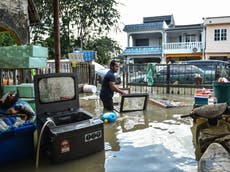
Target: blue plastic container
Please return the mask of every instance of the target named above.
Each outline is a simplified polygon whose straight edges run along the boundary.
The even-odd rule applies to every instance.
[[[85,62],[87,62],[91,61],[95,59],[95,51],[83,51],[83,58]]]
[[[6,132],[0,134],[0,165],[3,165],[8,163],[17,162],[22,160],[22,161],[26,158],[32,157],[35,155],[34,142],[34,134],[35,128],[36,128],[34,124],[30,124],[28,125],[22,126]]]
[[[202,96],[195,96],[194,98],[196,106],[197,105],[207,105],[208,103],[208,97]]]
[[[101,117],[101,120],[105,122],[106,120],[108,123],[113,122],[116,120],[117,116],[115,112],[108,112],[104,113]]]

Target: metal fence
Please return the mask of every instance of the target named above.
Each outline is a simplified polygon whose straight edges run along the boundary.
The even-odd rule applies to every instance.
[[[48,62],[48,64],[46,68],[32,69],[0,69],[0,76],[1,80],[0,85],[15,85],[23,83],[32,83],[33,81],[33,70],[34,70],[36,74],[42,74],[55,73],[55,63],[53,62]],[[65,61],[60,63],[61,67],[60,68],[60,72],[63,73],[76,72],[78,77],[78,83],[81,84],[95,84],[96,80],[95,75],[95,69],[94,65],[91,64],[86,62],[78,63],[77,64],[75,68],[71,68],[71,62],[67,62]]]
[[[73,72],[77,73],[78,79],[78,83],[81,84],[95,84],[96,80],[95,75],[95,69],[94,65],[93,65],[89,62],[80,62],[76,63],[76,66],[74,67],[71,66],[71,62],[69,61],[61,61],[60,66],[60,72],[64,73],[65,72]],[[55,63],[53,62],[48,62],[48,69],[50,69],[50,73],[54,73],[55,71]]]
[[[204,66],[184,64],[131,64],[123,66],[122,70],[122,84],[124,88],[128,88],[134,92],[145,92],[161,94],[185,94],[190,95],[194,94],[195,90],[199,88],[212,88],[212,82],[215,81],[220,77],[224,77],[230,80],[230,68],[229,64],[224,66],[210,65],[205,66],[211,70],[201,70]],[[61,72],[76,72],[78,76],[78,84],[90,84],[97,85],[96,81],[95,68],[91,63],[81,62],[83,63],[77,63],[76,67],[72,69],[71,62],[61,62]],[[10,84],[30,83],[33,82],[33,77],[31,69],[0,69],[1,81],[1,85]],[[55,71],[55,66],[54,62],[48,62],[47,68],[35,69],[37,74],[54,73]]]
[[[145,92],[161,94],[187,94],[191,95],[194,94],[195,90],[199,88],[207,88],[211,89],[213,81],[215,81],[220,77],[224,77],[230,79],[229,65],[221,66],[213,65],[209,65],[205,66],[208,70],[204,70],[200,67],[204,67],[204,65],[201,66],[197,65],[196,66],[188,64],[181,64],[178,63],[174,64],[129,64],[124,66],[123,69],[124,74],[123,75],[124,87],[129,88],[136,92]]]

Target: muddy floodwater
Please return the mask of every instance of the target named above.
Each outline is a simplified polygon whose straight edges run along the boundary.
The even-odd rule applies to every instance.
[[[104,151],[71,161],[58,164],[53,164],[45,157],[41,155],[38,169],[35,168],[35,160],[31,158],[23,161],[12,163],[0,168],[1,172],[13,171],[24,172],[30,172],[34,171],[41,172],[193,172],[197,171],[197,161],[195,160],[194,149],[191,130],[192,123],[191,119],[183,118],[182,120],[179,115],[187,114],[191,111],[193,102],[193,97],[184,95],[158,95],[158,97],[162,97],[168,99],[172,99],[183,102],[185,106],[181,107],[165,108],[150,104],[147,104],[147,107],[145,111],[141,111],[117,113],[118,117],[114,123],[104,124],[104,135],[105,147]],[[98,116],[103,115],[103,109],[101,101],[98,99],[98,95],[86,94],[80,94],[80,107]],[[150,98],[155,96],[150,96]]]

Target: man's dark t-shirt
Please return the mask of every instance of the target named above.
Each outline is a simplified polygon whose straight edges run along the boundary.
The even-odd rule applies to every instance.
[[[102,83],[102,87],[100,93],[100,97],[103,98],[107,98],[105,99],[110,98],[112,98],[114,94],[114,93],[113,89],[112,91],[109,85],[109,82],[115,82],[115,76],[114,74],[110,69],[106,74],[104,78]]]
[[[115,82],[115,76],[114,74],[110,69],[106,74],[104,78],[102,83],[102,87],[100,93],[100,99],[102,100],[104,108],[108,110],[113,110],[113,100],[112,98],[114,94],[114,92],[110,87],[109,82]]]

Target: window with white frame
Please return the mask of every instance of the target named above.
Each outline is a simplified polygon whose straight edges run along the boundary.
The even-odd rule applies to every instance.
[[[220,41],[227,40],[227,29],[215,29],[214,32],[214,40],[216,41]]]
[[[186,35],[185,40],[185,42],[196,42],[196,35]]]

